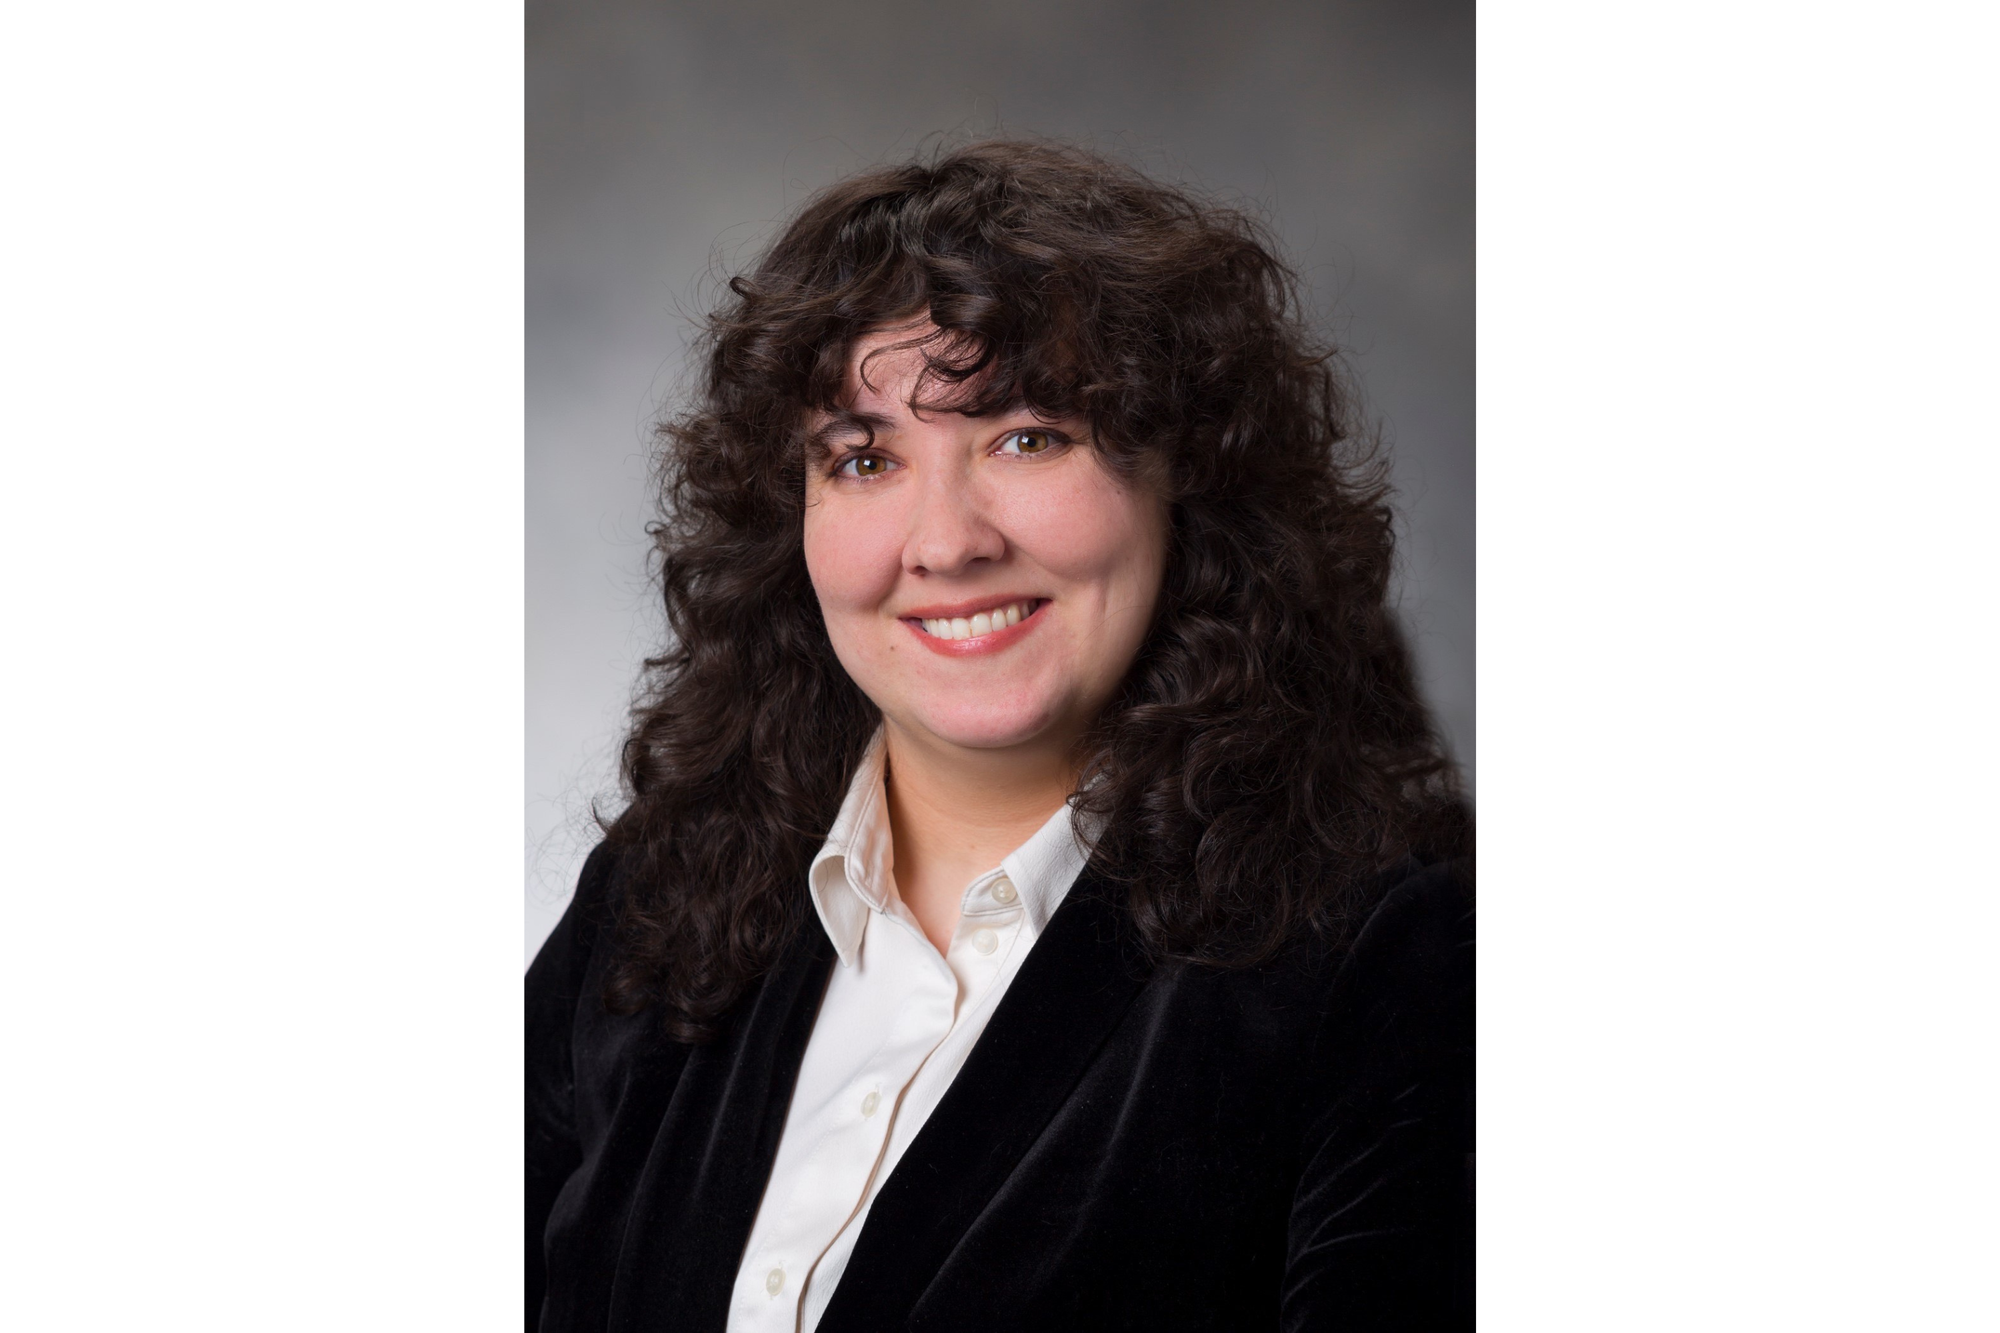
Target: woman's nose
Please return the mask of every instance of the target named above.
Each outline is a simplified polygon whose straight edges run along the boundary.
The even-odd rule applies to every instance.
[[[911,572],[951,576],[962,572],[981,560],[998,560],[1005,550],[1005,541],[967,477],[960,475],[936,474],[919,482],[920,493],[905,548],[904,566]]]

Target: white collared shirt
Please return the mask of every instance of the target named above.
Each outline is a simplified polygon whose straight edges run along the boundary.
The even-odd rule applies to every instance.
[[[832,830],[808,871],[811,899],[838,955],[802,1064],[771,1174],[733,1287],[728,1324],[729,1333],[810,1333],[827,1307],[879,1189],[947,1090],[1023,961],[1085,864],[1067,804],[1025,843],[967,886],[949,948],[941,957],[897,893],[885,793],[883,740],[879,732],[852,783]]]

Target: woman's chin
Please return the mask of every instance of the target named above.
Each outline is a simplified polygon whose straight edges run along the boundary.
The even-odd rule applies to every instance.
[[[974,750],[1002,750],[1033,745],[1049,740],[1056,729],[1051,712],[1039,710],[1029,713],[969,709],[923,714],[916,719],[918,728],[934,740],[953,747]]]

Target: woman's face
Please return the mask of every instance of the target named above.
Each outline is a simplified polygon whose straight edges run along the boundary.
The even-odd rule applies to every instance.
[[[808,469],[803,550],[834,650],[856,684],[909,739],[977,749],[1070,744],[1110,698],[1138,652],[1160,592],[1166,540],[1165,505],[1154,496],[1129,488],[1105,469],[1079,421],[1045,422],[1024,411],[980,419],[943,411],[916,413],[907,405],[924,362],[918,350],[886,353],[859,369],[871,351],[933,331],[923,324],[871,333],[856,349],[847,369],[848,404],[880,422],[873,445],[835,439],[832,455]]]

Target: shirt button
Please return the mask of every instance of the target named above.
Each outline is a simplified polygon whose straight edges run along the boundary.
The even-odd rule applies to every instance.
[[[1003,905],[1011,904],[1016,900],[1017,894],[1015,889],[1009,880],[1003,877],[997,881],[991,893],[995,901]]]
[[[982,955],[991,955],[997,947],[997,935],[991,928],[981,928],[972,935],[972,943],[975,950]]]
[[[780,1267],[771,1269],[768,1273],[764,1284],[768,1294],[774,1297],[780,1293],[784,1285],[785,1277],[784,1270]]]
[[[879,1107],[880,1100],[879,1093],[871,1090],[864,1097],[861,1102],[861,1111],[864,1117],[872,1117]]]

